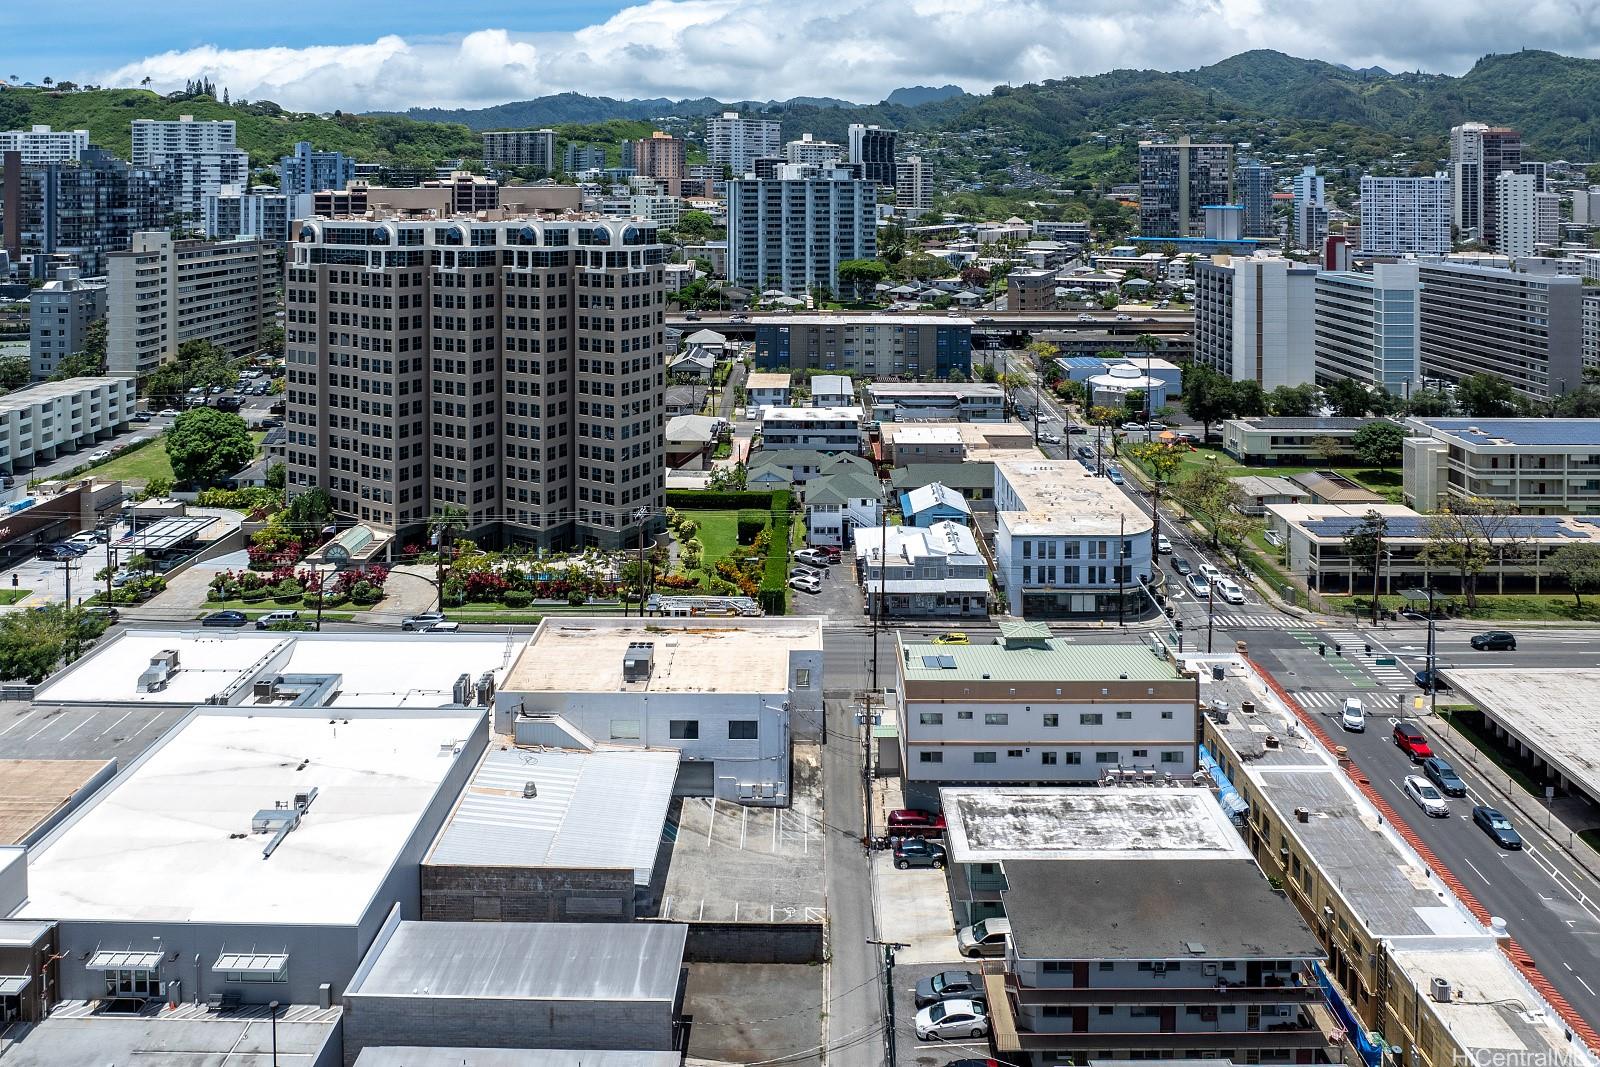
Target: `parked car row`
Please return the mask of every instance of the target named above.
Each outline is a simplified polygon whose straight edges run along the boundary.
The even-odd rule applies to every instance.
[[[1402,790],[1429,818],[1449,818],[1452,813],[1447,799],[1468,797],[1468,787],[1446,760],[1434,755],[1425,737],[1415,724],[1403,720],[1393,727],[1394,744],[1424,773],[1407,775],[1401,785]],[[1524,846],[1521,837],[1501,812],[1492,806],[1482,804],[1473,806],[1471,814],[1474,824],[1502,849],[1519,850]]]

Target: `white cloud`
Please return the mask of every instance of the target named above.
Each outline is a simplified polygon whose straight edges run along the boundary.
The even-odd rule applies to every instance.
[[[997,84],[1096,73],[1117,68],[1189,69],[1255,47],[1356,65],[1460,72],[1482,53],[1515,46],[1600,55],[1600,7],[1570,0],[1532,0],[1514,14],[1518,40],[1507,42],[1508,15],[1503,0],[1344,0],[1308,9],[1302,0],[1155,0],[1106,8],[1065,0],[644,0],[600,23],[567,33],[523,34],[492,28],[432,39],[384,36],[367,43],[252,49],[202,47],[147,57],[107,72],[83,74],[82,81],[127,86],[148,78],[167,91],[202,73],[237,97],[269,98],[291,108],[320,111],[480,106],[565,91],[620,97],[783,98],[808,94],[873,102],[900,85],[955,83],[980,93]]]

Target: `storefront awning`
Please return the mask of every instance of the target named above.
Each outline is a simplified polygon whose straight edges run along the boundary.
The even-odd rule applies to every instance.
[[[162,952],[119,950],[95,951],[85,968],[92,971],[127,970],[155,970],[159,965],[163,956]]]
[[[31,975],[14,976],[6,975],[0,975],[0,996],[16,996],[21,994],[31,982]]]
[[[218,958],[211,969],[215,972],[232,972],[262,974],[275,974],[286,967],[288,959],[287,953],[270,953],[266,954],[248,953],[230,953],[224,952]]]

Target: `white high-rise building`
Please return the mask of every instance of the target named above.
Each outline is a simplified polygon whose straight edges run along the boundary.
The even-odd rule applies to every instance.
[[[176,120],[136,119],[132,121],[132,162],[135,167],[152,167],[158,165],[157,157],[169,157],[177,155],[196,155],[236,150],[236,123],[232,120],[195,120],[193,116],[185,115]]]
[[[1317,384],[1326,386],[1344,378],[1386,390],[1392,396],[1405,397],[1416,388],[1419,374],[1418,265],[1414,262],[1375,263],[1371,272],[1335,271],[1322,272],[1315,277],[1314,340]]]
[[[1585,225],[1600,225],[1600,186],[1590,186],[1586,189],[1577,189],[1573,191],[1572,222]]]
[[[1362,252],[1374,255],[1441,255],[1450,252],[1450,183],[1447,175],[1437,174],[1432,177],[1385,177],[1363,176],[1360,183],[1361,211],[1360,244]]]
[[[77,160],[89,146],[89,134],[87,130],[54,130],[48,125],[34,125],[30,130],[0,131],[0,157],[9,152],[20,152],[22,165],[39,165]]]
[[[1452,222],[1462,239],[1473,238],[1491,247],[1498,247],[1496,231],[1498,217],[1496,186],[1497,176],[1504,171],[1516,172],[1521,168],[1521,135],[1514,129],[1489,126],[1480,122],[1467,122],[1451,129]]]
[[[848,157],[848,150],[846,146],[834,142],[815,140],[812,134],[806,133],[799,139],[788,142],[785,147],[785,159],[789,164],[812,165],[823,165],[829,163],[846,161]]]
[[[728,183],[728,280],[757,292],[773,289],[800,296],[816,288],[839,292],[838,266],[842,261],[876,256],[876,186],[872,182],[848,177],[848,172],[836,171],[820,177],[759,179],[737,179]]]
[[[292,196],[270,190],[246,191],[236,186],[224,185],[217,194],[206,194],[203,203],[203,226],[206,237],[212,240],[227,240],[240,237],[259,237],[281,245],[288,243]]]
[[[1559,243],[1561,220],[1561,194],[1551,191],[1542,191],[1535,194],[1536,237],[1539,244],[1553,246]]]
[[[735,111],[707,119],[706,138],[707,158],[712,164],[729,167],[735,177],[750,173],[755,158],[775,158],[780,156],[782,147],[780,122],[773,120],[743,118]]]
[[[1497,233],[1496,251],[1513,258],[1533,256],[1538,238],[1538,196],[1536,175],[1503,171],[1495,176]]]
[[[170,231],[136,233],[132,249],[108,256],[108,370],[112,375],[142,377],[176,356],[184,342],[203,339],[222,349],[232,358],[258,354],[274,312],[272,298],[282,274],[277,268],[277,244],[254,237],[215,242],[174,239]]]
[[[933,197],[932,175],[931,166],[919,156],[910,156],[898,162],[896,168],[896,213],[914,219],[931,210]]]
[[[205,196],[219,194],[223,186],[246,186],[249,178],[249,156],[236,146],[236,126],[233,120],[197,121],[191,116],[183,116],[177,121],[138,119],[132,121],[132,155],[135,167],[146,167],[160,171],[172,195],[174,212],[190,224],[198,227],[203,219]]]
[[[1311,250],[1319,249],[1327,232],[1327,212],[1325,196],[1325,182],[1313,166],[1306,166],[1301,173],[1292,178],[1292,187],[1294,196],[1292,230],[1295,248]]]
[[[1264,390],[1310,383],[1315,377],[1314,319],[1316,267],[1282,258],[1262,256],[1248,258],[1220,255],[1195,263],[1195,312],[1194,360],[1235,381],[1255,380]]]

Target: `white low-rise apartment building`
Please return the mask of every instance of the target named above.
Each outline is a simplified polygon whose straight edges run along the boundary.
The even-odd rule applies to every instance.
[[[893,526],[857,530],[855,544],[857,575],[863,586],[867,615],[875,615],[881,596],[885,615],[893,617],[939,617],[982,618],[988,615],[989,586],[987,564],[979,549],[970,527],[948,520],[925,527]]]
[[[676,749],[681,755],[677,789],[680,794],[779,807],[789,804],[790,716],[819,722],[823,706],[822,619],[798,617],[730,618],[568,618],[544,620],[518,655],[495,696],[494,730],[515,737],[518,744],[573,748]]]
[[[835,472],[810,479],[804,488],[807,541],[811,545],[844,546],[853,543],[858,530],[865,527],[878,527],[883,521],[883,486],[873,475],[849,468],[841,468]]]
[[[908,799],[932,797],[939,784],[1093,784],[1114,771],[1186,778],[1197,768],[1197,682],[1163,653],[1142,642],[1092,645],[1051,637],[1045,624],[1002,624],[1002,637],[988,644],[940,645],[897,637],[896,662],[899,686],[895,694]]]
[[[1096,478],[1075,461],[1005,459],[994,462],[995,500],[998,522],[994,545],[996,576],[1012,615],[1032,617],[1092,616],[1102,618],[1136,618],[1153,606],[1142,582],[1152,575],[1152,521],[1123,490],[1105,478]]]
[[[860,454],[863,447],[862,425],[864,416],[861,407],[768,407],[761,410],[760,416],[763,447],[769,449],[810,449],[823,452],[844,452]]]
[[[136,387],[133,379],[120,377],[81,377],[31,386],[0,397],[0,472],[10,475],[105,440],[128,428],[135,408]]]
[[[756,410],[769,406],[788,406],[790,397],[791,377],[788,373],[768,372],[753,372],[746,377],[745,386],[749,408]]]
[[[1600,419],[1535,419],[1410,418],[1404,424],[1413,435],[1404,444],[1404,490],[1406,502],[1420,511],[1435,511],[1447,505],[1481,500],[1527,514],[1600,513]]]

